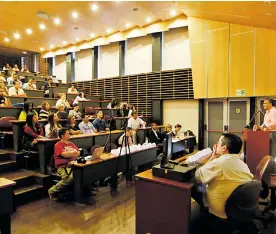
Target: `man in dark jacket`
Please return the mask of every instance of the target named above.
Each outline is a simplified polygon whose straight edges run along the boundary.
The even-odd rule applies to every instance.
[[[157,128],[157,124],[156,123],[152,123],[151,126],[151,130],[149,130],[148,135],[149,142],[159,144],[157,143],[161,143],[163,141],[161,133],[159,132]]]

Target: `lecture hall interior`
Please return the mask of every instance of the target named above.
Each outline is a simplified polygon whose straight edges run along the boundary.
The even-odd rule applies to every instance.
[[[276,77],[276,1],[126,1],[0,1],[0,234],[166,234],[224,234],[228,233],[255,234],[276,233],[276,107],[276,88],[272,86]]]

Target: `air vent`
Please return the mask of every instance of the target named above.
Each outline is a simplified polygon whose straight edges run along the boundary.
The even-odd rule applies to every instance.
[[[75,27],[72,29],[77,30],[79,29],[79,27]]]

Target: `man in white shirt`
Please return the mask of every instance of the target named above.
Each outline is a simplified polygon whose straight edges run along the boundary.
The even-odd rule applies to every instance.
[[[78,92],[74,85],[73,85],[69,88],[68,89],[67,93],[72,94],[78,94]]]
[[[10,87],[9,90],[9,96],[16,96],[21,97],[19,96],[25,97],[26,95],[22,89],[21,89],[18,81],[14,81],[13,83],[13,87]]]
[[[14,72],[11,74],[11,77],[7,78],[8,86],[12,86],[14,81],[18,81],[19,82],[19,86],[22,87],[22,83],[18,78],[17,74]]]
[[[239,157],[242,146],[242,142],[239,136],[232,134],[228,134],[224,133],[220,138],[217,144],[213,148],[213,153],[207,158],[205,158],[206,163],[196,171],[195,176],[196,180],[206,186],[203,193],[198,191],[199,186],[194,186],[192,190],[192,197],[200,204],[208,207],[211,214],[223,219],[227,219],[225,212],[225,205],[226,201],[233,191],[240,185],[252,181],[253,176],[248,167]]]
[[[274,106],[273,99],[266,98],[264,101],[263,106],[266,111],[266,113],[264,117],[264,121],[262,125],[261,126],[255,125],[254,125],[253,129],[256,130],[264,130],[262,131],[271,130],[276,130],[276,109]]]
[[[136,146],[137,142],[137,131],[141,126],[145,127],[146,123],[142,119],[138,117],[138,115],[136,111],[133,111],[131,115],[133,117],[129,118],[128,122],[127,127],[130,127],[132,130],[133,140],[133,142]]]
[[[85,134],[90,133],[95,133],[96,131],[96,130],[93,125],[89,120],[89,116],[85,114],[83,116],[83,120],[78,126],[81,131]]]

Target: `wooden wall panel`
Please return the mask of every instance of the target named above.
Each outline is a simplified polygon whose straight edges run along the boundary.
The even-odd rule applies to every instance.
[[[207,20],[190,17],[188,18],[189,32],[189,38],[190,42],[205,40],[206,40],[207,24]]]
[[[230,27],[230,52],[229,75],[229,97],[236,97],[236,89],[246,89],[246,96],[254,96],[254,84],[255,80],[254,73],[254,45],[255,37],[254,28],[246,26],[231,24]]]
[[[206,41],[200,41],[196,42],[192,42],[190,43],[191,57],[193,76],[194,97],[197,98],[206,98],[207,96],[207,75],[206,70]]]
[[[207,67],[208,65],[207,74],[207,79],[208,85],[207,83],[208,90],[207,92],[208,98],[227,97],[228,95],[228,79],[229,45],[229,27],[224,27],[221,29],[213,30],[217,24],[211,24],[212,31],[208,31],[207,42]],[[208,26],[209,28],[209,23]],[[221,25],[224,26],[226,25]]]
[[[223,29],[221,28],[225,28],[229,29],[229,23],[224,22],[212,21],[208,20],[207,22],[208,26],[208,31],[219,30]]]
[[[255,96],[271,96],[276,94],[275,82],[276,78],[276,67],[275,63],[276,59],[276,30],[271,30],[259,28],[256,28],[256,87]]]

